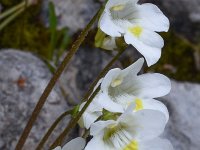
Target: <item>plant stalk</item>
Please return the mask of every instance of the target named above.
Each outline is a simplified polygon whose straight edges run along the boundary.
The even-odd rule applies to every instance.
[[[0,14],[0,20],[8,16],[18,10],[24,7],[25,7],[26,1],[22,1],[21,3],[15,6]]]
[[[68,115],[72,114],[73,110],[72,108],[71,110],[69,110],[60,115],[48,130],[41,140],[37,147],[36,146],[36,150],[41,150],[48,139],[53,131],[62,119],[63,119]]]
[[[85,111],[91,103],[96,95],[100,90],[100,85],[94,92],[88,100],[84,106],[74,119],[71,120],[65,129],[54,142],[50,147],[50,149],[53,149],[57,146],[61,145],[64,139],[69,132],[77,123]]]

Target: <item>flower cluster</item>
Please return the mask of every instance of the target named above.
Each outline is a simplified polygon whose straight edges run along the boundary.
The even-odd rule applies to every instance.
[[[134,46],[145,58],[147,62],[148,66],[155,64],[159,59],[161,55],[161,49],[164,45],[164,42],[161,36],[155,32],[168,31],[169,27],[169,21],[167,17],[162,13],[158,7],[152,4],[147,3],[141,5],[137,4],[138,0],[109,0],[105,6],[105,10],[100,19],[99,23],[99,27],[105,34],[110,35],[103,41],[102,47],[106,49],[106,45],[108,49],[112,48],[116,48],[116,46],[111,46],[110,44],[116,44],[113,41],[113,38],[124,37],[125,42]],[[107,46],[109,41],[112,41],[108,46]]]
[[[165,105],[156,99],[169,93],[171,88],[170,80],[162,74],[154,73],[147,73],[138,75],[144,63],[144,59],[140,58],[134,63],[128,67],[122,70],[118,68],[110,70],[99,82],[96,87],[100,87],[100,90],[84,113],[79,121],[79,125],[87,129],[90,133],[91,139],[86,145],[84,140],[80,138],[72,140],[71,142],[66,144],[63,149],[68,150],[72,149],[81,150],[134,150],[173,150],[171,143],[167,140],[160,137],[164,130],[169,118],[169,114]],[[140,5],[137,0],[108,0],[103,13],[99,21],[99,30],[103,35],[97,37],[104,37],[101,43],[101,47],[111,50],[118,48],[115,39],[120,37],[123,38],[126,43],[134,46],[145,58],[148,66],[155,64],[159,59],[161,55],[161,49],[164,44],[162,37],[157,32],[168,31],[169,27],[169,21],[157,6],[148,3]],[[81,110],[86,103],[82,103],[79,110]],[[69,148],[65,147],[70,144]]]
[[[93,150],[94,148],[98,150],[144,150],[149,149],[156,150],[154,149],[162,150],[164,149],[169,150],[173,149],[169,141],[159,138],[164,129],[169,118],[168,110],[164,104],[154,99],[168,94],[171,88],[170,80],[163,75],[155,73],[150,73],[139,75],[137,75],[144,63],[144,59],[140,58],[139,60],[124,70],[117,68],[110,70],[103,79],[99,82],[101,91],[96,96],[91,104],[81,118],[80,122],[85,128],[90,129],[90,133],[93,137],[87,145],[85,150]]]

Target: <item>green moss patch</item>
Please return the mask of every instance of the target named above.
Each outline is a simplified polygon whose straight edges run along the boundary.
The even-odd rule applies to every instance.
[[[1,31],[0,32],[0,48],[2,49],[7,48],[11,48],[23,50],[30,51],[38,55],[42,58],[48,60],[52,59],[51,52],[52,45],[51,36],[51,29],[44,26],[44,25],[40,19],[41,8],[41,4],[37,4],[37,5],[30,6],[21,14],[16,18]],[[56,42],[55,49],[57,48],[59,49],[64,37],[65,37],[64,32],[65,34],[66,29],[63,29],[58,31],[58,30],[55,31],[58,38],[55,42]],[[12,3],[13,5],[14,7],[15,3]],[[67,46],[63,47],[61,48],[67,48],[65,47]]]

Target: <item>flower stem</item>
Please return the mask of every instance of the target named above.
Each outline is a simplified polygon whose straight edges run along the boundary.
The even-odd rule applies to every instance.
[[[52,149],[59,145],[61,145],[65,137],[69,132],[77,123],[81,117],[92,101],[96,95],[99,91],[100,89],[100,85],[94,92],[88,100],[84,106],[74,119],[71,120],[65,129],[54,142],[50,147],[50,149]]]
[[[22,149],[29,134],[41,110],[49,95],[56,83],[62,73],[67,65],[70,61],[84,40],[88,33],[91,27],[97,19],[98,18],[99,18],[102,12],[104,7],[102,7],[95,15],[86,27],[81,33],[78,38],[74,43],[72,46],[72,47],[65,57],[53,76],[42,94],[37,104],[34,109],[32,114],[21,136],[17,144],[15,149],[17,150],[21,150]]]
[[[56,127],[62,119],[66,117],[68,115],[72,114],[73,110],[72,108],[71,110],[69,110],[60,115],[48,130],[45,135],[44,135],[42,139],[36,148],[36,150],[41,150],[43,146],[48,139],[51,134]]]

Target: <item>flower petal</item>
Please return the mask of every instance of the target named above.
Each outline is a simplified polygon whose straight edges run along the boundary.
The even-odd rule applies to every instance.
[[[111,18],[112,17],[108,15],[110,14],[104,12],[101,17],[99,22],[99,26],[102,31],[108,35],[112,36],[113,37],[119,37],[122,35],[120,34],[124,32],[123,29],[116,25],[114,23]]]
[[[133,85],[135,85],[135,90],[134,92],[135,96],[143,98],[154,98],[164,96],[168,94],[170,92],[171,88],[171,83],[169,79],[165,76],[161,74],[157,73],[151,73],[153,74],[148,73],[150,74],[144,74],[137,77],[134,81]]]
[[[88,143],[85,149],[86,150],[116,150],[113,148],[108,146],[110,145],[106,144],[105,144],[101,136],[96,136],[92,138]]]
[[[123,72],[120,74],[123,74],[123,76],[128,76],[132,78],[138,74],[138,73],[141,69],[144,63],[144,59],[142,58],[139,59],[134,63],[128,67],[121,71]]]
[[[162,134],[166,125],[166,119],[162,112],[151,110],[142,110],[135,113],[135,121],[139,124],[143,126],[138,127],[137,131],[138,133],[136,137],[136,139],[145,140],[149,139],[153,139],[153,138],[157,137]]]
[[[137,6],[138,12],[140,17],[138,18],[140,18],[138,23],[142,25],[144,27],[153,31],[161,32],[163,31],[167,32],[169,29],[169,20],[156,5],[149,3],[144,3],[146,4],[138,5]]]
[[[76,138],[67,143],[62,149],[63,150],[83,150],[86,144],[86,143],[85,139],[84,139],[80,137],[79,137],[77,138]]]
[[[125,40],[127,44],[130,44],[134,46],[145,58],[147,62],[148,66],[150,66],[154,64],[160,59],[161,55],[161,48],[164,44],[163,40],[157,33],[146,30],[143,29],[143,30],[140,37],[139,38],[134,36],[132,33],[128,32],[124,35]]]
[[[135,4],[139,1],[137,0],[109,0],[106,5],[105,7],[108,12],[111,7],[119,5],[128,3],[129,2]]]
[[[124,122],[125,124],[129,125],[129,133],[132,133],[135,137],[133,138],[140,141],[143,140],[150,140],[159,136],[164,130],[166,123],[166,119],[164,114],[158,111],[152,110],[141,110],[136,112],[127,114],[128,113],[126,113],[119,118],[120,122]]]
[[[144,44],[152,47],[159,48],[161,49],[164,45],[164,41],[162,37],[158,34],[155,32],[148,30],[144,30],[139,38],[139,40],[143,42]]]
[[[165,115],[166,119],[166,124],[168,122],[169,118],[169,113],[167,107],[161,102],[157,100],[151,99],[144,99],[146,100],[142,100],[143,105],[143,109],[147,109],[156,110],[161,112]]]
[[[113,120],[109,120],[107,121],[100,121],[93,123],[90,129],[90,134],[94,136],[97,135],[101,134],[99,135],[104,134],[102,130],[104,130],[104,128],[105,128],[109,125],[114,124],[117,122]]]
[[[111,112],[124,112],[123,106],[113,101],[108,95],[109,94],[103,93],[101,93],[98,98],[98,100],[97,100],[100,105],[105,109]]]
[[[101,86],[101,89],[104,91],[108,91],[108,88],[113,80],[114,79],[118,77],[120,75],[121,69],[117,68],[113,69],[111,69],[106,75],[103,79]]]
[[[87,112],[83,114],[82,119],[83,123],[82,127],[86,127],[84,128],[89,129],[91,125],[91,124],[95,122],[95,120],[98,120],[96,119],[102,115],[102,113],[101,112],[91,113],[87,113]]]
[[[102,115],[102,110],[103,108],[95,101],[96,97],[86,110],[83,114],[80,120],[79,121],[79,125],[82,127],[86,127],[84,128],[89,129],[92,123],[94,123],[95,120]],[[84,106],[87,103],[85,102],[81,104],[80,109],[81,110]]]

